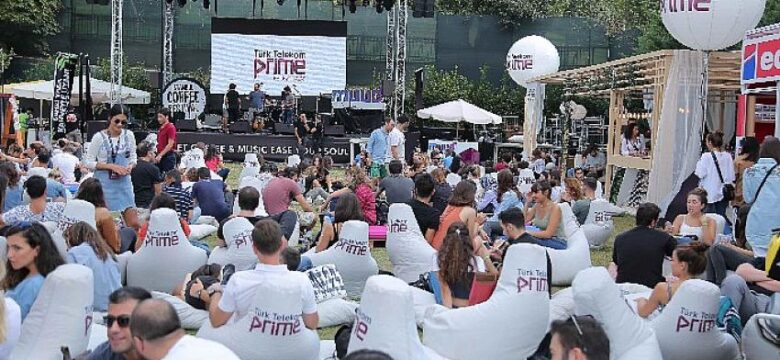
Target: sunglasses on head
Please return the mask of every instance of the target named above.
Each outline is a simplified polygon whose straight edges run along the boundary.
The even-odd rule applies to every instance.
[[[130,316],[128,315],[122,315],[118,316],[106,315],[108,316],[104,316],[104,321],[107,327],[111,328],[115,322],[115,320],[120,328],[125,328],[129,326],[130,322]]]

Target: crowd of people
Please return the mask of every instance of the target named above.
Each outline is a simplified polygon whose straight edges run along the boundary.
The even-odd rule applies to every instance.
[[[316,155],[281,168],[257,154],[256,163],[246,164],[239,178],[252,177],[256,185],[233,190],[226,182],[229,172],[215,148],[200,143],[184,154],[177,154],[177,135],[168,109],[158,111],[159,130],[156,141],[136,141],[133,132],[124,128],[129,109],[117,104],[110,109],[108,127],[94,135],[87,145],[62,139],[49,146],[34,142],[26,149],[12,144],[0,160],[0,194],[2,235],[7,238],[7,272],[0,283],[5,295],[5,340],[0,351],[10,351],[13,337],[36,301],[47,275],[64,263],[78,263],[90,268],[94,275],[94,310],[104,312],[109,341],[95,349],[88,359],[237,358],[228,348],[215,342],[186,335],[174,309],[166,301],[152,300],[148,290],[123,286],[116,256],[144,250],[146,234],[154,225],[151,213],[164,207],[176,211],[182,231],[189,237],[190,227],[209,217],[217,226],[217,247],[193,238],[191,244],[207,253],[228,246],[224,228],[232,219],[244,218],[252,225],[251,242],[257,265],[239,272],[233,264],[209,264],[190,271],[183,286],[172,292],[194,308],[207,311],[212,328],[226,326],[249,313],[258,284],[300,287],[300,320],[305,328],[316,331],[319,320],[312,282],[301,272],[312,267],[311,254],[325,251],[337,244],[346,222],[360,221],[373,225],[386,225],[390,204],[407,204],[411,208],[423,238],[437,252],[431,263],[441,294],[440,304],[450,309],[471,306],[470,295],[476,274],[498,275],[509,246],[524,242],[563,251],[568,245],[561,203],[569,204],[578,223],[586,224],[592,202],[604,196],[600,180],[607,162],[596,146],[586,149],[580,166],[562,171],[555,154],[536,148],[527,159],[520,153],[503,153],[497,161],[473,162],[449,148],[407,153],[405,133],[410,121],[404,116],[384,121],[340,179],[333,177],[333,159]],[[637,313],[644,317],[667,305],[682,283],[702,275],[722,288],[723,300],[737,311],[743,323],[756,313],[768,311],[770,295],[780,291],[780,281],[769,277],[764,263],[775,228],[780,228],[780,220],[770,208],[780,194],[780,139],[768,138],[760,146],[754,138],[744,139],[736,161],[723,148],[722,134],[709,134],[705,151],[695,171],[701,182],[687,197],[687,212],[664,224],[659,206],[649,203],[638,206],[635,228],[616,236],[610,270],[617,283],[637,283],[653,289],[649,297],[637,300]],[[581,316],[551,324],[549,350],[554,358],[609,359],[609,341],[598,322]],[[65,229],[66,253],[59,251],[45,223],[60,223],[69,199],[80,199],[95,207],[95,221],[79,221]],[[725,214],[729,202],[743,213],[733,226],[736,242],[722,241],[716,221],[707,213]],[[637,132],[632,129],[623,145],[629,154],[643,152]],[[299,248],[286,246],[298,229],[304,234]],[[666,258],[670,259],[672,278],[665,278],[661,269]],[[556,271],[547,254],[548,279]],[[733,199],[725,185],[733,186]]]

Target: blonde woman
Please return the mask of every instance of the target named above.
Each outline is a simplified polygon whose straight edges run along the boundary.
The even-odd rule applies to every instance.
[[[13,349],[19,340],[21,329],[21,310],[19,306],[13,299],[3,296],[6,301],[0,301],[0,359],[8,359]],[[0,261],[0,278],[5,277],[5,265]],[[5,295],[3,291],[1,295]]]

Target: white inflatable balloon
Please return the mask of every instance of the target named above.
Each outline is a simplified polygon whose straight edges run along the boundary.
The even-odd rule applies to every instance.
[[[720,50],[734,45],[743,39],[745,32],[754,28],[759,23],[764,11],[766,0],[660,0],[660,9],[663,23],[674,38],[687,47],[697,50]]]
[[[506,68],[511,78],[520,85],[525,87],[528,80],[536,77],[553,73],[559,70],[560,63],[560,58],[557,50],[553,44],[545,38],[536,35],[523,38],[514,43],[507,54],[506,63]]]

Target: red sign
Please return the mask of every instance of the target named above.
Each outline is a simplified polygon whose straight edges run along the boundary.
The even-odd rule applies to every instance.
[[[757,64],[756,69],[757,78],[770,78],[780,76],[780,39],[775,39],[773,40],[765,41],[757,44]]]

